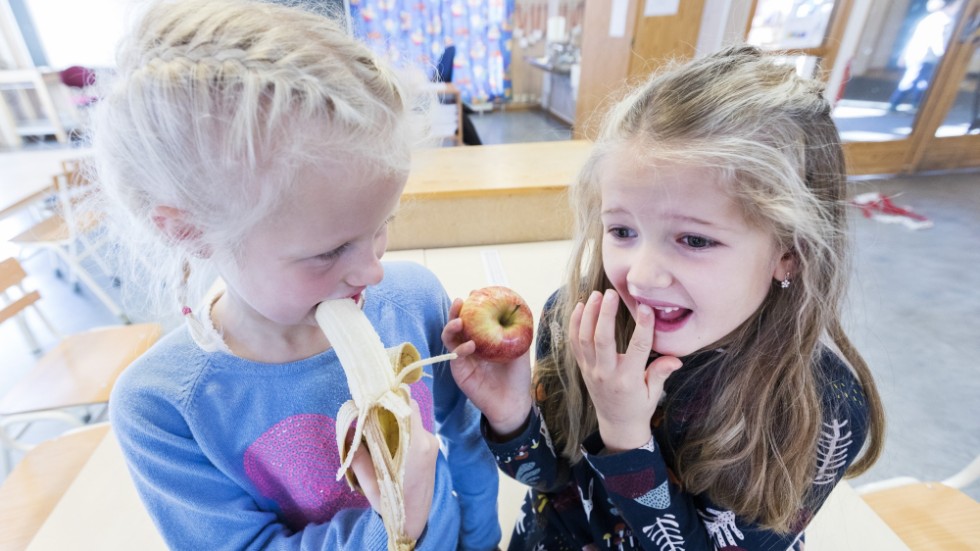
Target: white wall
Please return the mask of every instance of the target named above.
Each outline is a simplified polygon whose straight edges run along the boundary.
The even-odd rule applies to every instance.
[[[13,68],[31,67],[30,57],[22,38],[13,13],[7,0],[0,0],[0,67]]]
[[[700,32],[696,47],[696,56],[703,56],[715,52],[728,45],[744,41],[751,5],[751,0],[705,0]]]
[[[51,68],[61,69],[74,65],[90,67],[114,67],[115,48],[123,33],[132,2],[128,0],[27,0],[27,4]]]

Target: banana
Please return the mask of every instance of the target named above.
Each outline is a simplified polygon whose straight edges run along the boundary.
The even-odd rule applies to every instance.
[[[381,496],[381,516],[387,531],[389,551],[408,551],[414,549],[415,541],[405,535],[404,473],[406,456],[411,436],[410,384],[422,378],[424,366],[455,358],[456,354],[445,354],[423,360],[415,347],[407,342],[387,349],[357,303],[350,299],[328,300],[318,305],[315,315],[318,324],[335,350],[346,375],[352,399],[343,404],[338,413],[336,435],[341,464],[336,479],[346,476],[350,488],[361,491],[350,464],[363,439],[367,446],[375,469]],[[349,447],[346,437],[351,426],[356,422],[354,437]]]

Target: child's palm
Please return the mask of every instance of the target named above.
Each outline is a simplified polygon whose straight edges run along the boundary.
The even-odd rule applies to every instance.
[[[499,363],[489,362],[474,355],[475,347],[473,341],[463,341],[462,324],[458,317],[461,301],[457,300],[452,306],[450,312],[450,321],[443,330],[442,338],[446,347],[457,354],[457,358],[450,362],[453,375],[459,387],[485,416],[493,429],[502,434],[516,430],[526,419],[531,407],[530,387],[531,377],[529,351],[511,362]]]
[[[653,313],[648,306],[638,305],[636,327],[626,353],[617,353],[615,338],[615,319],[619,304],[618,294],[609,290],[605,296],[594,293],[584,305],[580,303],[574,311],[569,325],[571,344],[596,412],[603,444],[611,451],[620,451],[639,447],[647,443],[651,435],[649,423],[661,396],[666,378],[681,365],[675,357],[661,357],[647,364],[653,341],[654,327]]]
[[[426,430],[422,424],[420,410],[416,401],[412,400],[411,433],[404,474],[405,534],[412,539],[418,539],[426,526],[433,499],[435,479],[435,471],[439,450],[439,442],[436,436]],[[377,478],[367,446],[362,445],[357,450],[351,465],[364,494],[373,508],[380,513],[380,491]]]

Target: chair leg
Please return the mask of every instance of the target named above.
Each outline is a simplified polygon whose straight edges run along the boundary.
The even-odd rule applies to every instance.
[[[27,452],[35,446],[18,440],[19,436],[25,432],[31,423],[38,421],[47,420],[63,422],[74,428],[84,425],[83,421],[76,416],[61,410],[50,410],[30,413],[11,414],[0,418],[0,448],[2,448],[2,464],[5,475],[9,473],[12,467],[12,457],[11,452],[16,451]],[[12,436],[8,431],[8,427],[15,424],[25,425],[17,436]]]
[[[22,312],[14,316],[18,326],[23,334],[26,341],[27,341],[33,355],[38,356],[41,354],[41,347],[36,337],[30,328]]]
[[[88,287],[93,294],[115,315],[121,319],[126,324],[130,324],[131,322],[124,312],[116,303],[94,280],[75,259],[71,258],[61,248],[55,247],[53,249],[68,265],[77,278]]]
[[[106,237],[100,237],[94,243],[83,236],[79,236],[78,240],[84,247],[83,252],[79,252],[76,257],[80,261],[89,256],[99,267],[105,275],[109,276],[113,287],[121,287],[121,280],[113,271],[109,264],[101,255],[97,254],[99,249],[105,245],[108,240]]]
[[[962,489],[980,478],[980,455],[978,455],[969,465],[957,473],[942,481],[943,484],[957,489]]]
[[[36,305],[31,305],[32,309],[48,330],[56,339],[60,340],[62,337],[61,333],[58,331],[50,321]]]

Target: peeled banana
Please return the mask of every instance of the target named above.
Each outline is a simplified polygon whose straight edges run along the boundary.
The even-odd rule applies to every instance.
[[[318,324],[335,350],[346,375],[352,399],[343,404],[338,413],[336,436],[341,462],[336,478],[346,477],[351,489],[361,489],[349,465],[362,440],[366,443],[375,469],[381,496],[381,516],[387,531],[389,551],[406,551],[414,549],[415,541],[405,534],[404,472],[406,456],[411,436],[411,413],[409,385],[422,377],[424,366],[454,358],[456,354],[446,354],[423,360],[415,347],[407,342],[387,349],[358,304],[351,299],[327,300],[318,305],[315,315]],[[351,426],[356,421],[354,437],[349,447],[346,437]]]

